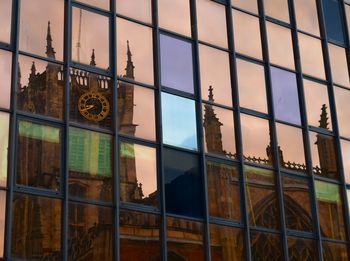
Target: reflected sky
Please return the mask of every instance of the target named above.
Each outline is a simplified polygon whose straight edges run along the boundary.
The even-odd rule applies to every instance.
[[[0,215],[0,257],[3,257],[4,249],[4,242],[5,224],[5,218],[6,200],[6,192],[4,191],[0,191],[0,210],[1,208]]]
[[[343,162],[344,174],[346,183],[350,183],[350,141],[345,140],[341,139],[342,160]]]
[[[239,8],[244,9],[257,14],[258,13],[258,9],[257,0],[232,0],[232,5]]]
[[[107,10],[109,10],[109,2],[111,1],[107,0],[77,0],[77,1],[88,4],[94,6]]]
[[[0,42],[10,43],[11,25],[11,20],[12,4],[12,0],[4,0],[0,1],[0,23],[2,27],[1,26],[0,35]]]
[[[1,128],[0,135],[0,186],[6,186],[7,182],[7,168],[8,154],[9,124],[9,114],[4,112],[0,112],[0,124]]]
[[[148,23],[152,22],[151,0],[118,0],[117,2],[116,0],[117,9],[117,13],[120,14]]]
[[[317,36],[319,36],[320,32],[319,31],[319,27],[317,11],[316,2],[315,0],[294,0],[295,9],[297,26],[299,30],[302,30],[308,32]]]
[[[285,22],[288,23],[289,23],[289,14],[288,10],[289,10],[288,4],[288,0],[265,0],[264,3],[264,7],[266,15]]]
[[[196,123],[195,102],[192,100],[173,95],[162,93],[162,112],[163,142],[166,144],[182,147],[189,149],[197,150],[197,136]]]
[[[337,87],[334,87],[336,105],[339,128],[340,135],[344,137],[350,138],[350,108],[349,104],[350,98],[350,90],[345,89]]]
[[[2,50],[0,50],[0,73],[1,77],[0,86],[0,94],[1,92],[0,99],[0,107],[8,109],[10,108],[11,87],[11,78],[12,54],[13,53]]]
[[[350,86],[348,69],[346,57],[346,53],[344,48],[337,46],[333,44],[328,44],[330,62],[331,64],[331,69],[333,80],[334,83],[349,87]]]

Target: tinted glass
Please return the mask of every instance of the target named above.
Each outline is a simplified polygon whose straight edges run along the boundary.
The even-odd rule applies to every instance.
[[[1,77],[0,86],[0,90],[1,94],[0,99],[0,107],[3,108],[9,109],[10,108],[11,88],[11,77],[12,69],[11,71],[12,61],[12,53],[2,50],[0,50],[0,73]],[[1,5],[2,1],[0,4]],[[0,9],[1,11],[1,6]],[[1,18],[1,13],[0,16]]]
[[[120,147],[119,159],[120,161],[119,165],[120,185],[120,198],[122,201],[146,205],[149,205],[157,207],[158,205],[157,176],[157,172],[156,149],[154,148],[144,146],[125,142],[121,142]]]
[[[156,139],[155,121],[155,110],[154,91],[149,89],[144,88],[130,83],[119,81],[118,88],[118,122],[119,132],[129,135],[140,137],[145,139],[154,140]]]
[[[24,56],[19,56],[19,63],[20,77],[18,77],[17,90],[17,108],[30,113],[43,115],[63,119],[64,87],[64,73],[63,66]]]
[[[346,140],[341,140],[342,158],[344,170],[344,174],[346,183],[350,183],[350,142]]]
[[[237,74],[238,80],[239,94],[240,106],[262,112],[267,114],[267,108],[266,91],[265,82],[264,67],[255,63],[248,62],[244,60],[237,59]]]
[[[160,38],[161,72],[161,83],[163,86],[191,93],[194,93],[193,73],[192,54],[192,47],[191,43],[175,38],[165,35],[160,34]]]
[[[275,67],[271,67],[271,80],[273,99],[275,114],[276,119],[300,125],[301,125],[298,93],[298,88],[295,74]]]
[[[334,87],[336,106],[337,110],[337,114],[339,125],[339,131],[341,136],[345,137],[350,138],[350,109],[349,105],[350,97],[350,92],[349,90],[337,87]]]
[[[44,0],[23,0],[20,4],[20,25],[19,46],[20,50],[32,53],[53,59],[63,60],[63,46],[64,24],[64,0],[54,0],[50,1]]]
[[[204,138],[206,152],[220,155],[225,156],[231,158],[235,158],[235,137],[234,132],[233,111],[214,106],[207,104],[203,104],[203,116]]]
[[[163,142],[166,144],[182,147],[194,150],[198,149],[197,148],[196,118],[195,107],[195,102],[192,100],[173,95],[162,93],[162,112],[163,134]]]
[[[6,187],[7,183],[8,158],[8,154],[9,144],[8,145],[9,139],[9,122],[10,118],[8,113],[0,112],[0,124],[1,128],[0,137],[0,186],[5,187]]]
[[[331,66],[331,70],[334,83],[349,87],[350,85],[349,80],[349,76],[346,57],[345,49],[341,47],[332,44],[328,44],[329,54]]]
[[[11,255],[12,258],[28,260],[61,260],[61,222],[62,218],[61,213],[61,201],[57,199],[48,198],[15,193],[13,197],[12,216],[12,222]]]
[[[116,4],[117,6],[117,13],[138,20],[148,23],[152,22],[151,0],[118,0]],[[159,9],[159,5],[158,3],[158,7]]]
[[[236,7],[255,13],[258,13],[258,9],[257,0],[232,0],[232,4],[235,8]]]
[[[265,13],[266,15],[276,19],[280,20],[284,22],[289,23],[289,13],[288,0],[264,0],[264,5]]]
[[[22,185],[50,189],[56,191],[60,191],[61,167],[61,129],[47,125],[38,124],[27,121],[18,121],[18,127],[17,162],[16,166],[17,168],[16,183]]]
[[[302,260],[315,261],[319,260],[318,257],[317,245],[315,241],[316,240],[312,240],[303,238],[292,237],[288,237],[288,250],[289,260],[292,261],[298,261]]]
[[[77,0],[77,1],[90,5],[98,7],[104,9],[109,10],[109,2],[111,1],[107,0]]]
[[[329,40],[332,40],[340,43],[344,43],[345,45],[344,38],[345,40],[344,33],[344,25],[342,21],[343,17],[341,14],[340,3],[339,1],[335,0],[322,0],[324,16],[325,17],[326,33]]]
[[[260,34],[259,19],[255,17],[233,9],[232,13],[233,17],[233,21],[235,44],[235,48],[236,52],[251,56],[258,59],[262,59],[261,42]]]
[[[107,201],[112,201],[112,197],[113,193],[112,189],[113,185],[112,178],[113,166],[112,141],[112,137],[109,135],[71,127],[69,130],[69,190],[70,196],[80,198]]]
[[[230,73],[230,68],[229,57],[228,53],[223,51],[200,44],[199,46],[200,58],[200,64],[201,86],[202,99],[207,100],[211,100],[210,93],[211,87],[213,95],[212,99],[215,103],[224,104],[222,105],[232,106],[231,82]]]
[[[350,5],[345,5],[346,16],[347,26],[349,29],[350,27]]]
[[[5,218],[6,200],[6,192],[4,191],[0,191],[0,206],[2,210],[0,213],[0,257],[3,257],[4,253],[4,246],[5,222]]]
[[[251,233],[251,250],[252,260],[264,260],[275,261],[284,260],[283,257],[283,250],[280,236],[275,234],[264,233],[262,232],[254,231],[252,232]]]
[[[72,60],[75,62],[81,63],[105,69],[109,69],[109,21],[108,17],[78,8],[73,7],[72,14]]]
[[[237,167],[223,163],[216,162],[208,160],[206,164],[207,171],[208,193],[209,212],[210,216],[218,217],[227,219],[241,220],[240,203],[240,191],[239,186],[238,171]]]
[[[117,61],[118,75],[126,78],[153,85],[153,58],[152,35],[152,29],[148,27],[140,25],[136,23],[130,22],[124,19],[117,18]]]
[[[316,1],[314,0],[294,0],[295,9],[297,26],[299,30],[305,31],[314,35],[319,36],[320,33],[319,28],[319,23],[318,19]]]
[[[0,24],[2,25],[2,29],[0,33],[0,42],[9,43],[10,43],[11,31],[11,22],[12,4],[12,0],[4,0],[0,2]]]
[[[203,213],[203,202],[202,179],[199,168],[199,160],[197,156],[189,153],[179,152],[168,149],[163,149],[164,165],[165,193],[166,211],[170,213],[182,215],[200,217]]]
[[[348,246],[345,244],[334,243],[325,241],[322,242],[323,252],[323,259],[326,260],[330,260],[345,261],[349,260],[348,250]]]

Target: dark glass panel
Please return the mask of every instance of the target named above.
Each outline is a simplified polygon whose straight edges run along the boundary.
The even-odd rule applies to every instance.
[[[4,245],[5,239],[4,241],[5,233],[5,222],[6,198],[6,191],[0,191],[0,209],[2,209],[2,211],[0,213],[0,258],[3,257],[4,253]]]
[[[4,0],[0,1],[0,23],[2,26],[0,33],[0,42],[9,43],[10,43],[11,33],[11,22],[12,4],[12,0]]]
[[[349,122],[350,116],[350,108],[349,104],[350,98],[350,90],[345,89],[341,88],[335,86],[334,88],[336,105],[337,111],[337,115],[339,127],[339,132],[341,136],[345,137],[350,138],[350,120]]]
[[[191,261],[205,261],[205,255],[203,237],[204,228],[203,224],[198,222],[175,218],[167,217],[167,239],[168,261],[178,261],[182,260]]]
[[[288,237],[288,250],[289,260],[292,261],[299,261],[304,260],[311,261],[315,261],[319,260],[318,257],[317,245],[315,241],[315,240],[308,239],[296,237]]]
[[[64,89],[64,73],[63,66],[57,64],[51,63],[21,55],[19,58],[19,75],[17,85],[17,109],[35,114],[39,114],[56,118],[63,119]]]
[[[240,229],[226,226],[222,226],[213,224],[210,224],[210,231],[211,253],[211,261],[240,261],[245,260],[244,232]]]
[[[246,195],[248,204],[248,208],[249,222],[252,226],[256,226],[265,227],[271,229],[279,229],[280,225],[279,220],[279,209],[274,178],[274,172],[270,170],[263,169],[249,166],[245,164],[244,168],[244,172],[246,177],[247,184],[246,185]]]
[[[342,158],[344,171],[345,181],[346,183],[350,183],[350,141],[341,139],[341,140]],[[350,200],[349,201],[350,203]]]
[[[105,128],[112,128],[112,90],[113,82],[110,78],[85,71],[71,68],[70,73],[70,120],[74,122],[83,123],[91,126]]]
[[[210,100],[223,105],[232,106],[231,82],[230,75],[230,71],[229,54],[226,52],[200,44],[199,46],[200,58],[201,84],[202,88],[201,87],[202,99],[205,100]],[[210,90],[212,89],[213,98],[209,95],[211,95]]]
[[[13,197],[12,205],[12,224],[11,257],[14,258],[24,260],[61,260],[61,221],[62,223],[61,208],[62,203],[61,200],[15,193]]]
[[[340,2],[336,0],[323,0],[322,2],[323,6],[323,10],[325,21],[326,29],[326,33],[329,40],[332,40],[341,43],[345,44],[344,30],[343,17],[341,13],[340,4]]]
[[[347,26],[349,29],[350,27],[350,5],[345,5],[346,16]]]
[[[109,69],[109,18],[105,16],[82,9],[73,7],[72,12],[72,60],[75,62],[81,63],[105,69]]]
[[[271,146],[269,130],[269,121],[259,118],[243,114],[241,114],[241,124],[242,132],[243,146],[244,160],[251,163],[272,165],[273,161],[272,155],[270,147]]]
[[[157,207],[158,205],[157,176],[157,170],[156,149],[154,148],[144,146],[125,142],[121,142],[120,147],[120,198],[122,201],[146,205],[149,205]]]
[[[295,74],[275,67],[271,67],[271,80],[273,99],[275,114],[276,119],[300,125],[301,124],[299,104],[298,91],[296,76]]]
[[[111,208],[104,207],[79,203],[69,202],[69,223],[68,246],[68,260],[94,260],[113,261],[113,251],[114,247],[113,240],[114,235],[113,232],[113,212]]]
[[[283,176],[282,180],[283,184],[283,192],[286,226],[289,230],[290,229],[309,232],[312,232],[314,227],[313,222],[312,214],[310,188],[308,180],[299,178],[294,178],[286,176]]]
[[[138,20],[148,23],[152,23],[152,15],[151,4],[151,0],[118,0],[116,4],[117,6],[117,13]],[[159,9],[159,5],[158,3],[158,7]]]
[[[272,18],[280,20],[284,22],[289,23],[289,11],[288,0],[264,0],[264,4],[265,14],[268,16],[272,17]]]
[[[213,44],[224,48],[228,47],[227,37],[226,16],[225,6],[214,2],[209,0],[196,0],[197,16],[197,20],[198,34],[199,40]]]
[[[192,100],[173,95],[162,93],[162,112],[163,134],[163,142],[167,144],[186,148],[188,149],[197,150],[197,142],[196,123],[195,102]]]
[[[299,171],[306,172],[306,167],[304,149],[302,131],[301,129],[282,124],[276,124],[277,135],[278,145],[278,149],[279,159],[281,167],[291,171]]]
[[[239,184],[238,171],[237,167],[223,163],[207,160],[206,164],[207,170],[208,193],[209,215],[226,219],[239,220],[241,219],[240,202],[240,193]]]
[[[257,0],[232,0],[232,4],[235,8],[236,7],[252,12],[257,14],[258,13],[258,9]]]
[[[112,137],[109,135],[91,131],[71,127],[69,130],[69,190],[70,196],[79,198],[106,201],[112,201],[113,189],[112,175],[113,169]]]
[[[294,58],[291,30],[285,27],[269,22],[266,23],[267,29],[268,42],[270,62],[293,70],[295,69]]]
[[[121,81],[119,81],[118,86],[118,122],[119,132],[125,134],[140,137],[145,139],[154,140],[156,139],[155,120],[155,110],[154,91],[140,86]]]
[[[257,261],[266,261],[264,260],[272,261],[279,261],[284,260],[283,257],[283,249],[280,236],[277,234],[273,234],[260,232],[256,231],[252,231],[251,234],[251,250],[252,260]]]
[[[329,55],[331,67],[332,77],[334,83],[348,87],[350,86],[348,68],[345,48],[340,47],[332,44],[328,44]]]
[[[259,19],[255,17],[233,9],[232,11],[235,43],[235,48],[236,52],[251,56],[258,59],[262,59],[261,43],[260,32]]]
[[[202,177],[199,168],[199,160],[197,156],[193,154],[167,149],[163,149],[164,165],[165,192],[166,210],[167,212],[175,214],[199,217],[203,215],[203,198]]]
[[[158,215],[139,212],[133,211],[121,210],[120,217],[120,260],[123,261],[137,260],[150,261],[161,261],[160,229],[160,218]]]
[[[61,148],[62,150],[61,141],[61,129],[47,125],[33,123],[28,121],[21,121],[18,122],[18,127],[17,160],[16,169],[17,167],[16,183],[22,185],[50,189],[56,191],[60,191],[61,169]]]
[[[319,127],[325,129],[332,130],[332,125],[330,107],[328,95],[327,86],[319,83],[304,79],[303,81],[305,98],[306,103],[307,115],[309,125],[311,125],[315,127]]]
[[[235,158],[236,156],[234,127],[233,116],[233,111],[214,106],[207,104],[203,104],[203,121],[204,135],[205,149],[207,153],[217,154],[231,158]]]
[[[175,38],[165,35],[161,34],[160,37],[161,75],[161,82],[162,86],[171,88],[190,93],[194,93],[193,72],[192,49],[192,44],[188,42]]]
[[[265,80],[264,67],[255,63],[248,62],[244,60],[237,59],[237,72],[239,92],[240,106],[262,112],[267,114],[267,106],[266,93]]]
[[[7,51],[1,50],[0,51],[0,73],[1,77],[0,86],[0,90],[1,94],[0,99],[0,107],[8,109],[10,108],[11,98],[11,88],[12,66],[12,53]],[[1,3],[0,1],[0,7],[1,5],[2,1]],[[1,18],[1,13],[0,15],[0,20]],[[0,9],[1,11],[1,6]]]
[[[314,35],[319,36],[320,34],[318,17],[317,10],[316,1],[314,0],[294,0],[295,9],[296,15],[296,19],[297,25],[299,30],[305,31]]]
[[[315,186],[317,202],[318,207],[319,219],[321,229],[321,233],[323,237],[342,240],[346,240],[346,230],[344,218],[342,196],[341,198],[340,188],[338,185],[315,180]]]
[[[80,2],[90,5],[94,6],[107,10],[111,9],[110,8],[109,6],[110,2],[109,0],[78,0],[76,1]]]
[[[313,174],[333,179],[337,179],[340,177],[338,176],[337,157],[335,143],[333,137],[314,132],[309,132],[310,144],[311,152],[313,167]]]
[[[325,79],[325,75],[323,59],[322,47],[321,42],[319,39],[305,35],[307,34],[298,33],[298,36],[300,52],[302,68],[303,73],[314,76],[318,78]]]
[[[190,0],[175,0],[177,1],[169,0],[158,0],[158,4],[159,22],[160,27],[164,28],[168,30],[176,32],[187,36],[191,36],[191,29],[190,6]]]
[[[118,75],[129,79],[153,85],[153,58],[152,35],[152,28],[133,23],[121,18],[117,18],[117,61]]]
[[[345,261],[349,260],[348,245],[339,243],[335,243],[324,241],[322,242],[323,252],[323,260],[328,260]]]
[[[9,128],[10,116],[8,113],[0,112],[0,124],[1,128],[0,135],[0,186],[2,187],[6,187],[7,185],[7,179],[8,163],[8,159],[9,139]]]

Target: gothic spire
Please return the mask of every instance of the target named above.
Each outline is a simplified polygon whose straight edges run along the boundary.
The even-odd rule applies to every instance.
[[[329,126],[328,119],[327,108],[326,104],[323,104],[321,109],[321,113],[319,123],[320,123],[319,127],[322,128],[328,129],[328,124]]]
[[[134,70],[135,66],[133,64],[132,57],[132,53],[131,53],[129,44],[129,40],[127,40],[127,64],[125,69],[126,73],[125,77],[130,79],[134,79]]]
[[[90,64],[92,66],[96,66],[95,57],[95,49],[92,49],[92,52]]]
[[[30,80],[34,78],[36,74],[36,68],[34,60],[32,63],[31,70],[31,74],[29,76],[29,80]]]
[[[21,73],[21,69],[19,61],[18,63],[18,74],[17,87],[17,91],[20,91],[22,89],[21,80],[21,75],[22,77]]]
[[[46,54],[48,58],[56,59],[55,58],[55,53],[54,49],[52,45],[52,38],[51,34],[50,21],[48,21],[47,35],[46,39],[47,43],[46,48]]]
[[[209,92],[208,97],[210,102],[214,102],[213,93],[213,89],[211,85],[210,85],[208,90]]]

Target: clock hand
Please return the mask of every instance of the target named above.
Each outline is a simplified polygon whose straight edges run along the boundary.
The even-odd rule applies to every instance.
[[[86,111],[95,107],[95,105],[88,105],[83,109],[80,110],[84,112],[85,111]]]

